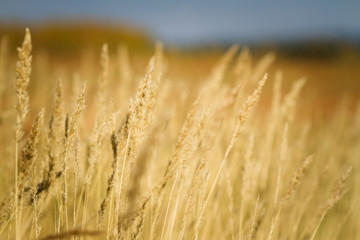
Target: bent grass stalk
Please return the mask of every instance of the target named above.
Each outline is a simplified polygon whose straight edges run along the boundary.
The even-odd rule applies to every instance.
[[[191,54],[183,58],[183,53],[170,51],[170,58],[166,58],[161,44],[156,44],[154,57],[148,59],[140,55],[135,57],[137,63],[132,66],[127,48],[124,44],[114,55],[104,43],[99,59],[100,68],[89,50],[84,49],[85,59],[80,60],[81,71],[57,81],[47,127],[43,125],[44,111],[32,116],[51,94],[39,91],[39,86],[46,87],[62,69],[56,64],[44,64],[45,58],[40,54],[37,68],[32,68],[31,36],[27,28],[22,45],[18,49],[17,58],[11,55],[11,43],[0,44],[0,195],[5,196],[0,203],[0,238],[18,240],[22,238],[51,239],[69,238],[75,240],[91,237],[109,239],[225,239],[331,239],[335,238],[358,239],[360,234],[357,217],[360,209],[356,207],[359,164],[357,162],[360,126],[354,122],[354,115],[359,116],[360,111],[348,111],[344,100],[336,109],[326,109],[332,118],[322,119],[322,109],[313,107],[322,96],[320,91],[300,99],[300,92],[305,82],[304,77],[290,85],[286,78],[291,62],[273,76],[270,66],[274,59],[274,53],[261,58],[251,56],[249,48],[241,48],[239,56],[237,45],[230,48],[211,69],[210,65],[216,53]],[[347,181],[350,170],[345,171],[329,196],[325,196],[339,170],[352,165],[355,173],[351,181]],[[274,82],[272,91],[264,87],[264,99],[254,117],[250,116],[258,101],[267,77],[266,71]],[[85,84],[81,90],[79,75],[89,80],[88,111],[83,111],[85,107]],[[16,80],[16,109],[9,107],[11,100],[9,82]],[[284,183],[290,169],[297,169],[287,187]],[[307,174],[312,157],[308,154],[315,152],[317,160]],[[208,69],[212,73],[201,83],[199,76]],[[68,100],[79,92],[80,96],[72,106]],[[15,135],[15,142],[7,142],[9,135]],[[112,96],[116,98],[114,104],[106,105]],[[160,85],[163,70],[166,84]],[[29,86],[31,71],[36,76]],[[123,122],[117,126],[116,118],[124,118]],[[15,71],[7,70],[14,61]],[[289,86],[291,91],[284,95],[283,90]],[[188,75],[183,75],[180,71],[188,68]],[[321,207],[317,204],[324,199],[328,199]],[[147,69],[142,69],[141,65],[148,61]],[[310,187],[298,188],[302,182]],[[329,211],[336,205],[340,211]],[[192,65],[199,58],[202,64]],[[281,61],[274,66],[285,63],[280,54]],[[34,108],[29,108],[29,97]],[[15,127],[15,134],[10,130]]]
[[[31,43],[31,37],[29,29],[27,28],[25,33],[25,37],[21,48],[18,48],[18,60],[16,64],[16,85],[17,101],[16,108],[17,112],[16,116],[15,139],[15,202],[15,236],[16,240],[18,240],[21,238],[20,227],[20,223],[18,217],[18,146],[23,134],[21,129],[28,111],[29,105],[29,98],[27,90],[30,81],[31,67],[32,58],[31,53],[32,46]]]
[[[249,114],[251,113],[261,94],[262,89],[265,83],[267,78],[267,74],[266,73],[262,79],[259,82],[257,87],[251,96],[249,96],[243,108],[240,112],[237,120],[236,127],[229,145],[226,151],[222,161],[219,167],[214,180],[207,197],[201,210],[199,220],[203,216],[205,209],[214,191],[223,168],[229,156],[230,152],[234,146],[237,140],[243,126],[247,119]],[[200,221],[197,221],[196,226],[196,234],[195,239],[198,239],[199,235]]]

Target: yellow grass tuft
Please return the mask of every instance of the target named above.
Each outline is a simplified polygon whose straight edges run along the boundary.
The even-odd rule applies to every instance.
[[[349,98],[345,101],[336,100],[337,108],[324,110],[317,105],[320,96],[309,76],[306,98],[301,93],[306,78],[291,83],[287,71],[273,70],[278,66],[273,53],[253,56],[249,48],[233,46],[217,61],[215,52],[187,53],[169,50],[160,43],[155,44],[153,56],[148,58],[147,52],[141,54],[122,44],[114,53],[111,45],[104,44],[99,57],[86,48],[82,57],[49,64],[35,59],[36,67],[32,69],[31,35],[28,29],[17,57],[8,50],[11,42],[1,41],[0,58],[0,239],[116,239],[310,239],[360,239],[358,198],[360,133],[360,110],[358,97]],[[16,94],[11,92],[7,79],[16,79]],[[346,169],[333,186],[341,169]],[[87,79],[81,87],[81,78]],[[34,78],[29,79],[33,70]]]

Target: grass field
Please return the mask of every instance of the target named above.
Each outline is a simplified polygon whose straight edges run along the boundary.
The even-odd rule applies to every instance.
[[[215,50],[183,51],[164,48],[160,42],[153,47],[129,47],[125,44],[105,44],[95,50],[84,45],[72,55],[58,57],[56,51],[47,52],[31,40],[31,34],[27,29],[23,42],[15,52],[11,38],[1,38],[0,54],[0,239],[327,239],[359,239],[360,155],[360,84],[359,55],[352,51],[332,59],[305,58],[293,58],[274,52],[253,54],[249,48],[235,45],[224,51]]]

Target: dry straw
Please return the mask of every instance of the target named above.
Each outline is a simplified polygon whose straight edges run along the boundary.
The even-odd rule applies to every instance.
[[[239,112],[237,119],[235,130],[229,145],[226,151],[223,159],[217,172],[213,183],[211,187],[207,197],[204,203],[204,205],[200,213],[200,218],[202,218],[206,207],[213,193],[223,168],[235,143],[236,143],[244,125],[246,121],[260,97],[262,90],[267,78],[267,75],[264,76],[259,82],[256,89],[254,91],[248,98],[245,103],[243,107]],[[198,229],[200,226],[200,221],[198,221],[197,224],[196,240],[199,234]]]
[[[270,64],[274,61],[274,53],[261,58],[251,55],[249,48],[243,47],[237,58],[238,46],[231,47],[212,68],[208,67],[216,53],[209,54],[205,51],[198,54],[169,51],[169,58],[165,58],[161,42],[156,44],[154,56],[146,60],[143,54],[129,55],[127,46],[120,45],[116,56],[104,43],[98,62],[90,50],[85,50],[81,61],[82,69],[68,77],[68,71],[59,70],[59,64],[44,64],[44,58],[35,61],[38,67],[32,69],[31,36],[27,28],[23,44],[19,47],[15,70],[11,72],[12,61],[16,59],[9,50],[12,42],[2,42],[0,49],[0,154],[1,184],[0,193],[3,197],[0,206],[0,239],[9,239],[122,239],[330,239],[334,238],[359,239],[357,197],[356,189],[357,175],[347,184],[351,170],[357,174],[359,124],[354,123],[354,110],[348,111],[345,102],[337,109],[327,111],[331,118],[321,119],[320,109],[315,117],[302,107],[302,117],[298,118],[297,108],[305,102],[299,94],[306,80],[300,78],[286,95],[282,93],[282,83],[287,80],[280,70],[273,75],[270,68],[269,81],[273,89],[262,94]],[[44,84],[55,77],[57,80],[51,108],[32,114],[38,105],[46,105],[47,93],[37,92],[39,84]],[[8,81],[4,79],[16,79],[16,109],[7,109],[11,99]],[[330,195],[326,196],[334,177],[345,164],[353,165],[338,180]],[[206,82],[195,78],[207,71],[211,72]],[[252,115],[261,95],[264,100],[261,104],[261,110]],[[139,78],[143,73],[140,66],[147,61],[148,65],[143,78]],[[85,83],[81,86],[80,75],[90,82],[88,91]],[[10,132],[15,126],[15,142],[9,141]],[[289,71],[291,61],[284,65],[284,73],[292,75]],[[316,153],[316,163],[310,166],[313,156],[306,157],[312,152]],[[30,74],[34,71],[34,88],[30,87]],[[188,71],[189,82],[180,70]],[[89,111],[85,112],[85,92],[86,98]],[[67,101],[77,95],[74,103]],[[300,188],[302,182],[311,186]],[[285,182],[293,169],[293,176]],[[48,125],[43,123],[48,115]],[[330,211],[337,204],[337,211]],[[5,116],[14,116],[13,121]],[[28,104],[35,106],[33,111]]]
[[[336,184],[332,193],[325,204],[322,208],[321,212],[320,217],[312,234],[311,239],[311,240],[315,239],[316,234],[323,220],[330,209],[342,198],[345,193],[345,184],[352,170],[352,167],[349,167],[341,176],[336,183]]]
[[[20,228],[18,220],[18,181],[18,144],[23,135],[22,126],[25,120],[28,111],[29,105],[29,98],[27,90],[30,81],[31,67],[32,58],[31,53],[32,46],[31,43],[31,37],[29,29],[26,29],[25,36],[22,47],[18,48],[18,60],[16,64],[16,93],[17,97],[16,110],[15,140],[15,205],[15,221],[16,240],[20,239]]]

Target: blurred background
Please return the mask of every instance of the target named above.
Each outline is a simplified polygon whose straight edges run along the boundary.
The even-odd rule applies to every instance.
[[[304,76],[308,79],[307,85],[316,88],[315,94],[320,96],[325,106],[329,106],[341,96],[356,98],[360,91],[360,1],[353,0],[341,1],[326,0],[310,1],[247,1],[225,0],[221,1],[199,0],[170,1],[162,0],[149,1],[143,0],[124,1],[112,0],[106,1],[84,0],[39,0],[35,1],[17,0],[8,1],[0,0],[0,34],[7,43],[11,52],[16,53],[15,48],[21,44],[24,34],[24,27],[30,27],[32,34],[34,50],[54,64],[78,67],[78,59],[84,59],[83,49],[91,49],[97,58],[100,53],[101,45],[105,42],[109,44],[110,53],[115,53],[119,43],[126,45],[132,57],[132,64],[142,71],[147,57],[152,54],[155,41],[163,41],[169,61],[169,75],[175,78],[192,80],[206,77],[209,73],[209,68],[214,65],[219,56],[232,44],[249,47],[253,55],[254,62],[268,52],[275,52],[276,60],[271,68],[283,70],[285,79],[292,81]]]

